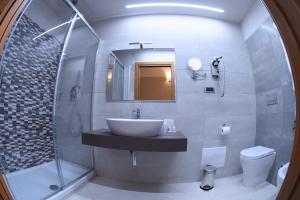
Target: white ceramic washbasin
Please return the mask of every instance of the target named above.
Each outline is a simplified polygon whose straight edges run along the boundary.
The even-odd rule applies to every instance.
[[[277,179],[277,187],[279,191],[281,187],[285,178],[287,171],[288,171],[289,163],[287,163],[278,170]]]
[[[163,125],[163,120],[153,119],[132,119],[112,118],[107,118],[106,121],[109,128],[113,134],[126,136],[143,137],[147,137],[156,136],[160,133],[162,125]]]

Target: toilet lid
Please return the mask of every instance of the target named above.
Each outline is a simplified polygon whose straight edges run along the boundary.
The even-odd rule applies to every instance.
[[[240,153],[241,156],[247,159],[257,159],[270,155],[274,152],[275,152],[274,149],[269,148],[261,146],[257,146],[255,147],[254,147],[242,150]]]

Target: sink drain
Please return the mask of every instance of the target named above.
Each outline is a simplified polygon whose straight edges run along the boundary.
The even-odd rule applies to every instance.
[[[50,185],[49,187],[50,189],[55,191],[58,190],[59,190],[59,186],[55,185]]]

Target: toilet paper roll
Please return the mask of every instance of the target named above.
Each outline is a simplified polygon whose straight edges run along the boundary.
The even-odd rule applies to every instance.
[[[230,133],[230,127],[228,126],[223,126],[221,129],[221,133],[222,137],[224,135],[229,135]]]

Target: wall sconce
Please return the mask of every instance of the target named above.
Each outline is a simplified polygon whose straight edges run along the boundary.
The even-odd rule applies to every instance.
[[[108,69],[107,78],[108,82],[111,82],[112,80],[112,69]]]
[[[166,81],[167,83],[171,83],[172,81],[171,80],[172,78],[171,71],[167,71],[166,74]]]
[[[191,78],[195,80],[202,80],[206,79],[206,72],[205,74],[202,70],[201,72],[202,64],[202,63],[200,59],[196,58],[190,58],[188,62],[188,66],[192,72]]]

